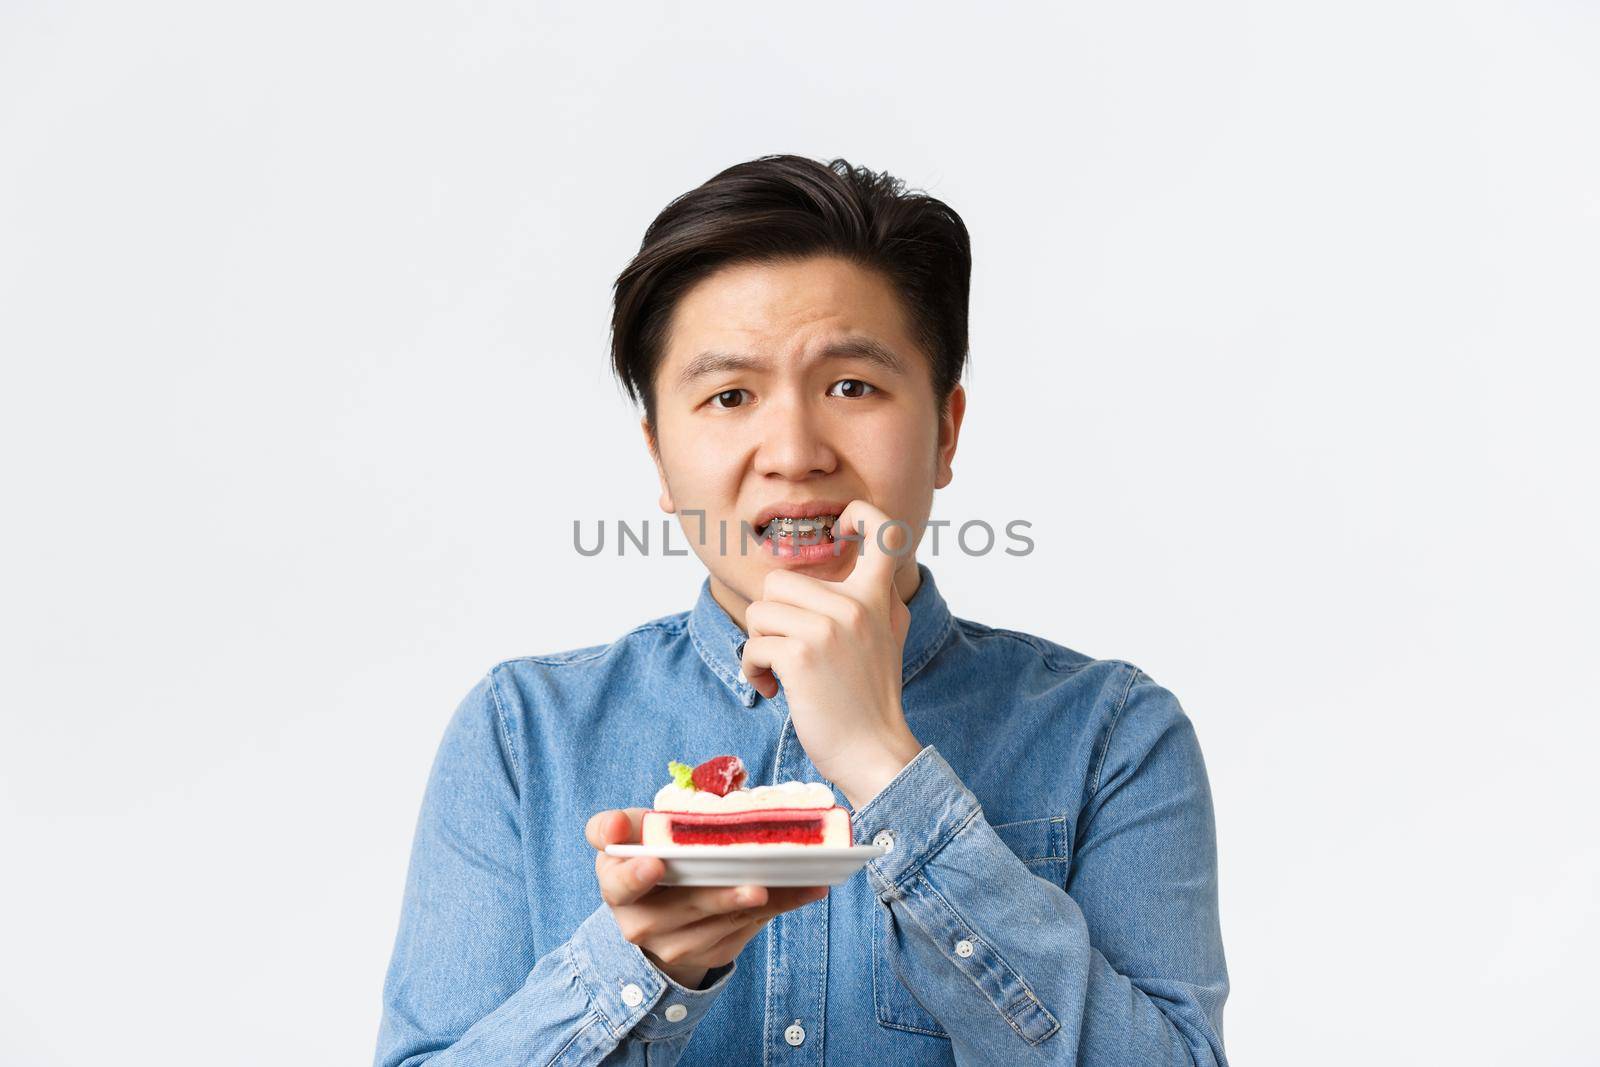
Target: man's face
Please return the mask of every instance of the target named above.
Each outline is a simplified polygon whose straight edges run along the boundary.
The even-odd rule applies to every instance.
[[[860,550],[857,542],[806,551],[746,534],[742,523],[756,530],[772,508],[797,517],[837,513],[858,496],[907,525],[918,540],[931,510],[933,490],[947,486],[964,406],[964,391],[957,385],[946,418],[937,412],[928,355],[917,345],[903,305],[889,281],[842,259],[820,256],[774,264],[733,264],[700,281],[677,302],[654,384],[656,400],[655,452],[663,511],[676,512],[690,544],[710,572],[713,595],[742,628],[745,606],[761,596],[766,573],[782,568],[837,582],[848,576]],[[913,544],[899,557],[894,580],[903,599],[914,593],[918,580]],[[704,510],[704,539],[700,518],[684,511]],[[647,443],[653,438],[648,420],[642,421]]]

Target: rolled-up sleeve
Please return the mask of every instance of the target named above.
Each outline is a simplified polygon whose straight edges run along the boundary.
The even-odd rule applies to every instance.
[[[1192,725],[1171,693],[1131,666],[1109,699],[1106,729],[1096,749],[1077,826],[1075,853],[1066,888],[1033,874],[992,830],[977,799],[933,746],[926,746],[887,786],[852,817],[858,842],[889,842],[890,850],[865,868],[879,906],[887,910],[888,961],[902,983],[950,1035],[958,1063],[1069,1064],[1140,1067],[1167,1064],[1219,1067],[1226,1064],[1221,1034],[1227,980],[1218,913],[1214,816],[1204,765]]]

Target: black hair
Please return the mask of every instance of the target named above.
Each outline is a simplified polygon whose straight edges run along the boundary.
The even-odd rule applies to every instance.
[[[837,255],[884,276],[902,297],[918,342],[930,358],[934,397],[942,414],[967,362],[971,252],[968,231],[960,216],[943,202],[919,191],[907,191],[902,180],[836,159],[825,163],[794,155],[768,155],[730,167],[669,203],[647,228],[640,249],[614,283],[611,347],[612,368],[632,400],[642,401],[652,432],[655,425],[655,374],[664,355],[666,337],[675,303],[697,282],[723,266],[744,261],[774,261],[824,254]]]

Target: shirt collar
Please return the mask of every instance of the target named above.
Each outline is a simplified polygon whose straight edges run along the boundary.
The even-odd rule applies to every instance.
[[[742,679],[740,672],[741,653],[746,634],[715,599],[708,577],[703,580],[695,606],[690,612],[687,627],[692,643],[707,665],[745,707],[752,707],[760,696],[754,688]],[[911,618],[903,652],[902,685],[906,684],[943,643],[952,623],[952,617],[927,565],[918,561],[920,584],[907,605]]]

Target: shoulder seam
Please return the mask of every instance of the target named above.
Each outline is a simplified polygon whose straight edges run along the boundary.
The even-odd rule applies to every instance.
[[[1142,672],[1137,667],[1123,662],[1128,669],[1128,676],[1108,725],[1089,783],[1089,796],[1098,792],[1104,763],[1107,757],[1112,738],[1119,723],[1133,685]]]
[[[1047,669],[1059,674],[1069,674],[1076,673],[1100,661],[1085,655],[1082,663],[1064,665],[1057,662],[1058,656],[1044,640],[1032,634],[988,625],[964,619],[953,619],[970,638],[1002,637],[1023,644],[1037,653]]]
[[[558,667],[585,663],[603,656],[621,642],[634,635],[656,631],[666,631],[677,632],[683,629],[682,621],[653,621],[638,625],[610,642],[559,653],[536,654],[510,658],[501,662],[497,667],[513,663],[535,663],[543,666]],[[584,651],[586,655],[576,655]]]
[[[505,664],[499,664],[490,670],[488,678],[489,691],[496,710],[497,722],[500,730],[502,743],[505,747],[518,783],[518,791],[520,796],[523,780],[523,775],[512,739],[508,712],[499,691],[498,673]]]

